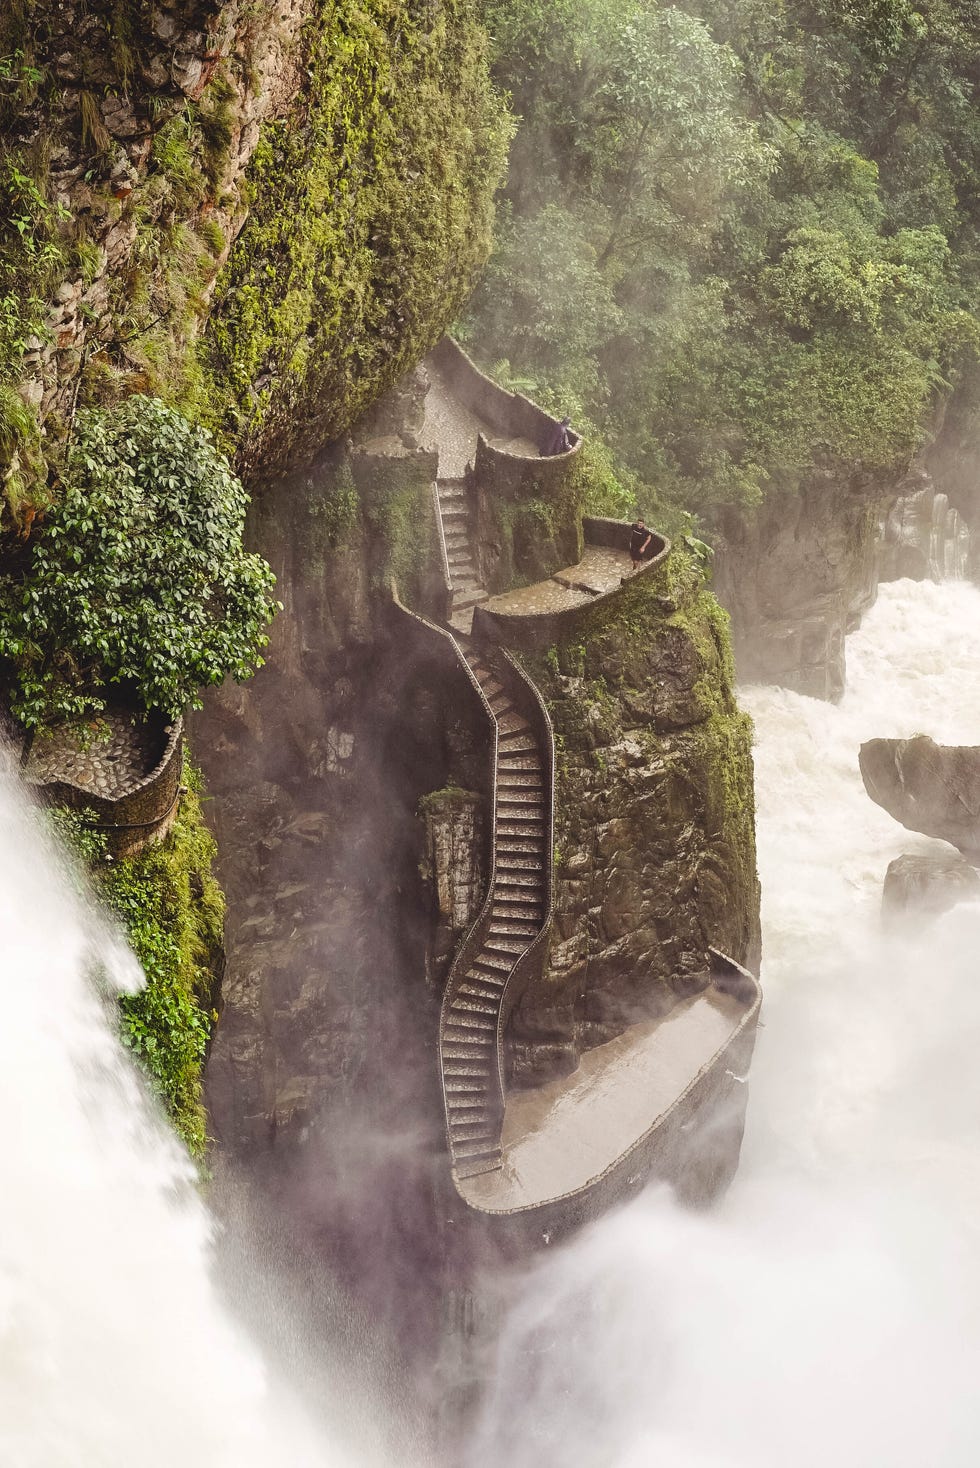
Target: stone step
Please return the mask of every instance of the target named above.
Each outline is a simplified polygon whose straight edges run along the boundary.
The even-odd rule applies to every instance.
[[[543,782],[542,776],[533,772],[524,772],[518,769],[511,770],[505,767],[498,772],[497,787],[503,797],[506,791],[506,798],[514,798],[514,792],[524,790],[537,793],[539,801]]]
[[[500,896],[501,890],[532,889],[535,895],[542,891],[543,883],[543,872],[540,867],[537,872],[519,871],[510,870],[497,872],[495,887],[495,899]]]
[[[467,593],[480,590],[479,586],[473,573],[459,572],[456,568],[451,568],[450,575],[451,583],[454,593]]]
[[[440,512],[444,522],[449,520],[458,521],[462,519],[469,520],[470,511],[468,503],[464,496],[452,495],[440,496]]]
[[[484,953],[509,959],[511,965],[524,953],[529,945],[529,940],[523,937],[517,938],[507,938],[500,936],[488,937],[484,945]]]
[[[471,663],[471,668],[480,683],[485,695],[489,701],[506,691],[503,686],[492,673]]]
[[[526,944],[535,937],[540,929],[540,921],[533,917],[517,918],[509,914],[493,918],[487,936],[488,944],[493,945],[512,939]]]
[[[451,571],[456,569],[467,570],[475,575],[475,567],[472,557],[468,551],[452,550],[448,552],[447,560]]]
[[[510,699],[506,693],[500,693],[487,698],[492,710],[496,717],[509,713],[514,707]]]
[[[544,846],[543,837],[536,840],[531,839],[508,837],[502,837],[498,835],[497,846],[497,852],[499,856],[534,856],[540,858],[543,852]]]
[[[506,980],[506,975],[497,970],[480,969],[479,960],[475,960],[467,971],[466,981],[483,985],[496,990],[496,995],[499,1001],[499,994]]]
[[[499,1009],[500,989],[495,985],[480,984],[475,980],[481,976],[475,976],[468,974],[466,983],[460,987],[458,993],[472,999],[488,1000],[494,1003],[494,1013]]]
[[[495,1016],[497,1012],[497,1005],[478,1001],[473,998],[463,998],[456,996],[449,1007],[449,1014],[455,1014],[459,1012]],[[492,925],[489,932],[493,933]]]
[[[453,601],[453,608],[454,612],[466,610],[488,599],[488,593],[481,589],[459,595],[454,592]]]
[[[535,737],[529,733],[505,732],[498,737],[498,753],[501,758],[508,759],[514,755],[535,754],[539,752],[539,744]],[[539,760],[538,769],[543,768]]]
[[[483,1161],[470,1161],[454,1160],[454,1169],[459,1179],[465,1179],[500,1170],[502,1166],[502,1153],[499,1147]]]
[[[462,1107],[483,1108],[486,1104],[487,1094],[486,1085],[478,1079],[461,1080],[455,1079],[446,1079],[445,1086],[448,1108]]]
[[[447,1060],[443,1067],[444,1075],[448,1078],[462,1079],[467,1078],[479,1078],[485,1083],[490,1077],[490,1066],[486,1061],[480,1062],[475,1057],[464,1062],[456,1059]]]
[[[503,770],[519,770],[530,773],[544,773],[543,763],[539,754],[533,751],[522,750],[512,751],[506,747],[502,749],[498,747],[498,769]]]
[[[447,1020],[447,1025],[465,1031],[474,1030],[496,1032],[496,1023],[493,1009],[486,1013],[476,1012],[464,1009],[458,1009],[454,1003],[448,1011]]]
[[[540,821],[522,823],[511,820],[498,821],[496,829],[497,838],[536,838],[543,843],[545,838],[545,830],[544,823]]]
[[[492,1120],[492,1116],[486,1105],[486,1100],[473,1097],[463,1097],[450,1094],[447,1098],[447,1109],[462,1120],[467,1116],[475,1120]]]
[[[542,856],[540,852],[533,855],[524,855],[498,852],[495,865],[498,876],[508,875],[514,873],[541,873],[543,869]]]
[[[456,1155],[470,1162],[494,1156],[500,1157],[500,1145],[489,1145],[484,1142],[462,1142],[459,1147],[455,1148]]]
[[[502,800],[498,798],[496,809],[496,817],[498,824],[504,822],[511,824],[523,820],[533,823],[539,823],[544,824],[545,814],[544,807],[531,801],[519,801]]]
[[[454,1148],[458,1148],[460,1144],[482,1143],[489,1147],[496,1147],[498,1140],[493,1125],[489,1121],[455,1122],[455,1120],[450,1123],[451,1138]]]
[[[478,1061],[490,1054],[492,1041],[488,1040],[482,1043],[467,1043],[454,1039],[449,1039],[443,1042],[442,1051],[444,1062],[464,1062],[473,1059]]]
[[[541,922],[543,915],[543,905],[537,897],[524,891],[516,893],[505,890],[495,893],[490,917],[503,919],[509,917],[526,921]]]
[[[508,974],[513,965],[513,959],[507,956],[499,955],[491,955],[482,947],[479,954],[473,966],[481,971],[488,971],[495,974],[499,977]]]
[[[525,735],[530,730],[530,726],[526,718],[515,709],[499,716],[497,722],[502,734]]]

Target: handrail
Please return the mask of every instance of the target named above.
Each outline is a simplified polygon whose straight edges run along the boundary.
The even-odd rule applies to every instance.
[[[507,1024],[526,987],[540,951],[550,939],[554,913],[554,831],[556,751],[553,724],[542,695],[534,681],[507,649],[497,648],[499,652],[515,673],[520,683],[530,696],[526,701],[533,709],[546,758],[547,780],[544,863],[545,903],[540,931],[511,970],[501,998],[497,1035],[498,1061],[503,1075],[505,1059],[505,1033]]]
[[[578,1186],[533,1202],[497,1209],[471,1197],[466,1200],[471,1208],[486,1216],[510,1218],[523,1214],[532,1214],[541,1209],[551,1209],[588,1194],[634,1163],[637,1156],[676,1115],[695,1088],[721,1064],[757,1019],[762,1000],[761,985],[756,977],[719,950],[708,948],[714,962],[712,969],[712,982],[724,992],[734,993],[730,986],[737,978],[742,987],[742,992],[733,996],[744,1005],[744,1012],[738,1024],[719,1049],[697,1072],[675,1097],[667,1109],[658,1115],[647,1129],[593,1177]]]
[[[452,648],[458,661],[479,697],[492,731],[492,767],[490,802],[490,863],[486,894],[483,904],[457,949],[446,980],[440,1011],[439,1032],[439,1061],[442,1078],[442,1094],[451,1159],[454,1163],[451,1120],[444,1068],[444,1053],[449,1009],[461,986],[467,970],[477,955],[490,927],[496,877],[496,833],[498,724],[484,692],[453,633],[403,605],[398,596],[397,585],[392,577],[391,588],[393,603],[397,609],[430,632],[444,639]],[[495,1105],[502,1128],[504,1100],[503,1079],[498,1049],[497,1070],[497,1095],[487,1098],[488,1106]]]
[[[453,587],[440,502],[438,484],[437,480],[432,482],[433,508],[442,565],[444,598],[443,613],[448,621],[451,614],[453,597]]]

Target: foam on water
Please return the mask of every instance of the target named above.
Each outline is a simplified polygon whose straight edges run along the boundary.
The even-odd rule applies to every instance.
[[[725,1202],[709,1216],[684,1213],[659,1189],[603,1221],[521,1281],[499,1349],[495,1385],[476,1433],[471,1460],[479,1468],[541,1468],[885,1468],[975,1468],[980,1452],[980,974],[980,907],[966,904],[907,942],[885,938],[879,922],[881,883],[888,861],[902,852],[949,848],[905,831],[866,797],[856,763],[862,739],[927,732],[943,742],[980,743],[980,592],[962,583],[889,585],[848,646],[849,692],[838,708],[773,688],[748,690],[745,700],[756,721],[760,859],[763,888],[765,1008],[752,1074],[749,1118],[740,1172]]]
[[[0,751],[0,1007],[4,1057],[0,1072],[0,1465],[5,1468],[257,1468],[284,1461],[292,1468],[338,1468],[350,1458],[307,1424],[298,1405],[271,1379],[257,1349],[242,1336],[217,1298],[210,1275],[213,1226],[199,1199],[189,1163],[155,1112],[115,1036],[112,999],[99,997],[90,979],[94,964],[102,965],[105,992],[141,982],[133,960],[111,936],[98,930],[17,795]]]

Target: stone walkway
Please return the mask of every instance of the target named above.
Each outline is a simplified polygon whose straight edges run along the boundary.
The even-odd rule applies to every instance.
[[[77,733],[60,730],[48,737],[37,736],[24,773],[28,782],[43,785],[58,781],[72,784],[89,794],[108,799],[117,799],[139,784],[154,768],[161,758],[169,728],[162,733],[128,712],[110,710],[102,719],[98,728],[92,732],[91,741],[84,747]]]
[[[439,479],[455,479],[464,476],[467,464],[473,461],[480,432],[495,447],[511,453],[538,457],[538,446],[523,438],[509,438],[502,436],[468,409],[452,394],[446,373],[428,363],[426,369],[430,379],[430,386],[425,398],[425,415],[422,434],[422,448],[439,453]]]
[[[586,546],[582,559],[577,565],[563,569],[547,580],[490,598],[484,605],[488,611],[509,615],[523,615],[560,612],[593,601],[597,597],[615,590],[632,574],[632,564],[628,553],[600,546]]]
[[[584,1052],[574,1073],[539,1089],[507,1095],[502,1141],[502,1169],[460,1181],[460,1191],[467,1201],[491,1213],[531,1207],[587,1186],[647,1134],[737,1032],[747,1013],[744,1005],[713,987],[678,1005],[661,1019],[639,1023],[609,1042]]]

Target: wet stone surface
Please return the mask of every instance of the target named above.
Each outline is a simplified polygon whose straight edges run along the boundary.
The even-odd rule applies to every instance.
[[[422,447],[439,453],[439,478],[461,478],[476,452],[478,435],[482,432],[492,446],[512,454],[538,457],[538,447],[527,439],[502,437],[463,405],[450,391],[446,377],[439,369],[430,365],[426,368],[430,377],[430,385],[425,401],[425,416],[422,434]]]
[[[599,546],[587,546],[581,560],[577,565],[563,569],[547,580],[493,597],[485,604],[488,611],[509,615],[528,615],[559,612],[593,601],[597,597],[618,589],[625,578],[632,574],[632,564],[627,553]]]
[[[29,781],[41,785],[57,782],[69,783],[90,794],[114,800],[134,788],[153,770],[163,752],[160,734],[128,712],[111,711],[100,719],[99,724],[80,738],[77,732],[64,730],[36,739],[27,765],[26,777]]]

